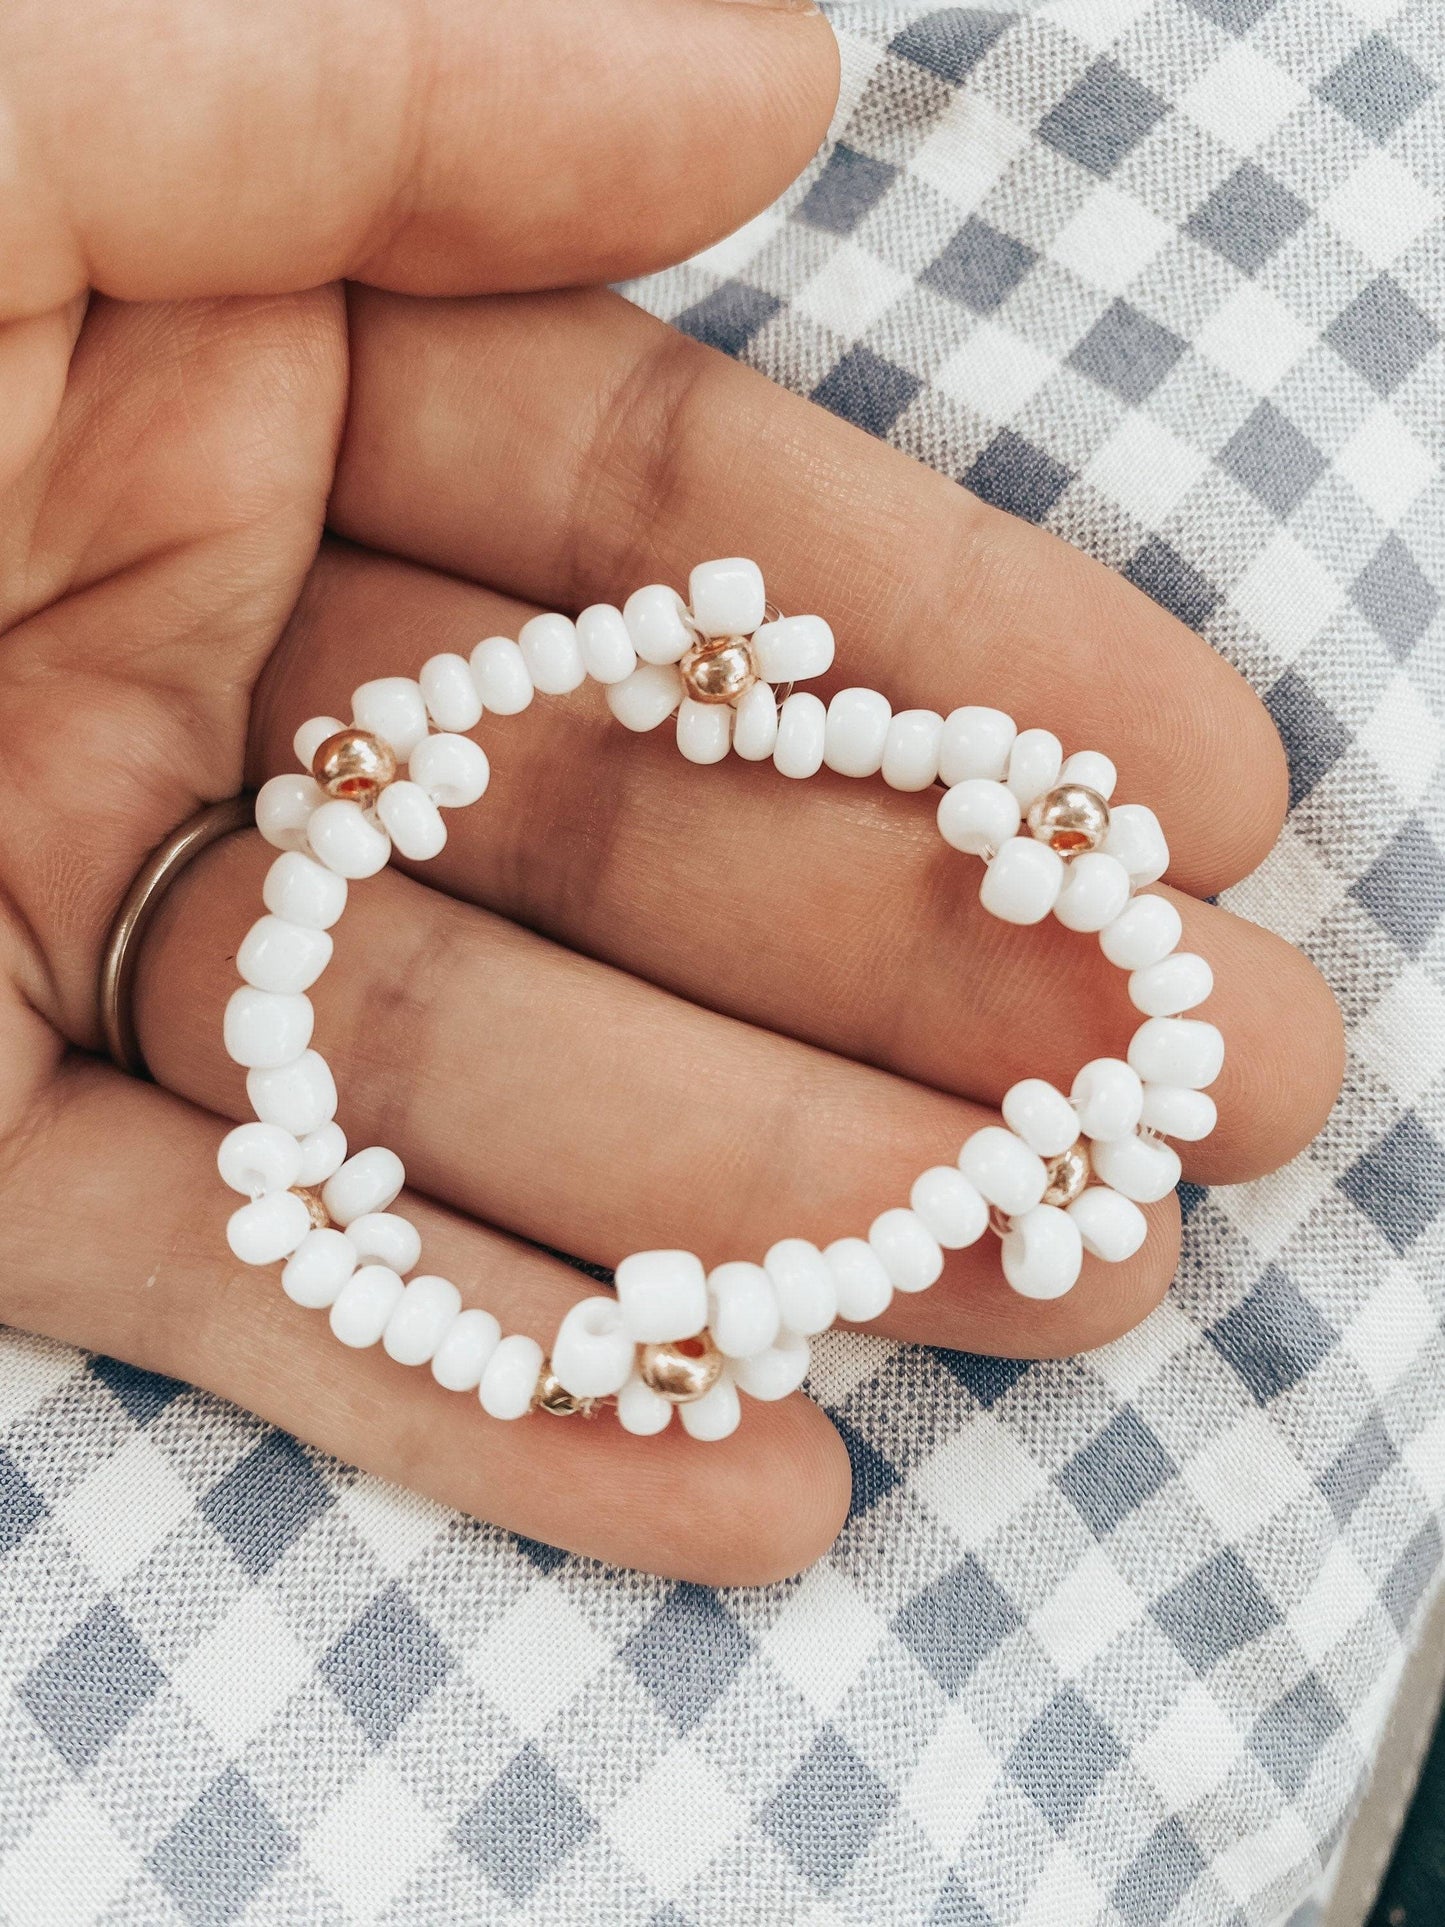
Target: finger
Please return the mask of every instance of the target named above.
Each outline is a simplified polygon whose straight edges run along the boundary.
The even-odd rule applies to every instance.
[[[1120,1055],[1141,1018],[1095,940],[1053,922],[1022,930],[988,916],[977,899],[977,864],[943,845],[930,800],[827,775],[799,784],[733,759],[706,770],[683,762],[665,731],[640,739],[617,727],[593,691],[539,700],[520,718],[485,718],[481,730],[495,769],[489,793],[476,808],[451,816],[448,847],[423,872],[438,884],[707,1006],[953,1093],[995,1104],[1018,1077],[1045,1076],[1066,1088],[1091,1057]],[[1189,1174],[1209,1182],[1255,1176],[1292,1156],[1318,1129],[1337,1089],[1342,1045],[1335,1007],[1313,966],[1281,940],[1212,906],[1179,896],[1186,943],[1211,961],[1217,987],[1204,1009],[1228,1040],[1217,1132],[1186,1151]],[[341,712],[362,677],[417,668],[427,655],[500,630],[513,635],[530,611],[450,578],[346,550],[323,554],[256,710],[262,756],[255,772],[292,766],[291,733],[307,715]]]
[[[472,577],[537,602],[576,609],[656,580],[684,583],[694,562],[712,555],[757,555],[777,606],[824,612],[840,637],[833,683],[876,683],[898,708],[985,702],[1059,734],[1069,748],[1101,748],[1120,766],[1120,796],[1147,801],[1159,812],[1173,849],[1172,881],[1209,895],[1257,865],[1282,824],[1287,782],[1281,744],[1258,698],[1206,644],[1111,571],[716,352],[688,340],[613,295],[601,292],[455,305],[438,314],[407,300],[360,294],[352,305],[352,391],[331,509],[332,526],[356,540]]]
[[[837,51],[825,20],[812,8],[699,0],[525,0],[293,4],[280,0],[149,0],[121,8],[94,3],[55,10],[35,1],[8,10],[0,27],[0,64],[14,80],[0,216],[6,272],[0,320],[51,311],[89,284],[129,300],[302,289],[348,275],[428,294],[616,278],[692,253],[771,201],[822,140],[837,89]]]
[[[35,1112],[34,1128],[9,1139],[0,1169],[0,1217],[11,1254],[0,1289],[3,1320],[202,1386],[242,1405],[327,1452],[513,1530],[605,1560],[711,1583],[760,1583],[799,1571],[826,1550],[847,1512],[848,1462],[837,1434],[804,1398],[748,1406],[747,1424],[726,1441],[700,1446],[675,1428],[654,1439],[633,1438],[612,1421],[489,1420],[472,1397],[443,1391],[426,1370],[398,1366],[379,1348],[347,1352],[332,1338],[323,1315],[298,1309],[281,1292],[276,1273],[239,1267],[225,1242],[226,1197],[213,1165],[221,1124],[181,1102],[77,1058]],[[512,1329],[548,1340],[564,1310],[584,1292],[575,1271],[416,1199],[406,1200],[432,1266]],[[64,1197],[63,1237],[53,1204]]]

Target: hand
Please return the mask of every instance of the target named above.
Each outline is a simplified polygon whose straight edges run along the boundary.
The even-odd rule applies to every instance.
[[[517,627],[537,603],[573,610],[726,553],[756,554],[781,605],[825,611],[839,633],[841,678],[876,683],[900,706],[992,702],[1119,762],[1122,794],[1153,803],[1169,832],[1187,944],[1212,960],[1228,1050],[1217,1133],[1185,1158],[1190,1177],[1227,1183],[1273,1169],[1317,1130],[1339,1082],[1340,1033],[1322,982],[1293,950],[1202,900],[1256,865],[1278,833],[1286,789],[1280,746],[1255,696],[1204,644],[1104,569],[604,292],[561,292],[685,256],[771,200],[822,138],[836,85],[833,41],[816,14],[715,0],[284,5],[278,0],[148,0],[54,11],[25,0],[0,29],[10,87],[0,346],[0,630],[0,1318],[209,1387],[342,1457],[517,1530],[606,1559],[714,1581],[764,1581],[817,1558],[847,1510],[848,1459],[827,1418],[801,1398],[755,1406],[725,1445],[630,1438],[609,1420],[501,1424],[377,1352],[354,1354],[225,1249],[218,1118],[246,1115],[242,1077],[221,1052],[221,1014],[270,852],[247,833],[198,860],[169,895],[143,956],[137,1020],[156,1086],[130,1082],[97,1058],[97,960],[115,905],[149,849],[196,808],[288,765],[295,724],[344,704],[356,682]],[[590,690],[481,725],[495,780],[422,880],[395,868],[357,889],[316,1004],[352,1144],[390,1143],[407,1162],[429,1265],[544,1342],[583,1282],[541,1245],[607,1263],[640,1246],[757,1257],[776,1236],[852,1233],[956,1147],[1022,1073],[1064,1079],[1133,1028],[1121,981],[1091,943],[1054,926],[1011,930],[980,913],[972,867],[938,841],[931,800],[828,777],[795,786],[765,767],[683,765],[667,732],[627,737]],[[1169,1198],[1133,1262],[1095,1266],[1056,1304],[1024,1302],[1004,1286],[991,1240],[959,1255],[931,1294],[898,1301],[879,1329],[908,1339],[1022,1356],[1103,1344],[1147,1315],[1174,1273],[1179,1213]]]

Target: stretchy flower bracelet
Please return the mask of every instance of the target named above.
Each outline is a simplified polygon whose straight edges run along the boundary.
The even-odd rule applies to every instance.
[[[688,605],[668,586],[640,588],[624,605],[533,617],[515,640],[492,636],[470,654],[433,656],[417,677],[370,680],[354,692],[351,723],[324,716],[303,723],[294,742],[304,773],[274,777],[256,797],[256,825],[279,853],[264,880],[265,914],[242,942],[223,1034],[258,1120],[230,1131],[218,1153],[222,1178],[247,1199],[228,1222],[230,1250],[248,1265],[283,1264],[282,1287],[298,1305],[327,1310],[336,1338],[430,1370],[443,1387],[474,1394],[494,1419],[593,1411],[608,1399],[628,1432],[663,1431],[676,1409],[692,1437],[720,1440],[739,1424],[739,1394],[778,1400],[803,1382],[811,1337],[834,1323],[877,1319],[896,1292],[921,1292],[940,1278],[946,1253],[996,1234],[1006,1281],[1024,1297],[1053,1299],[1076,1283],[1085,1253],[1116,1263],[1135,1254],[1147,1234],[1142,1205],[1162,1199],[1180,1178],[1180,1157],[1164,1139],[1199,1140],[1212,1130],[1224,1042],[1216,1026],[1189,1016],[1213,988],[1208,961],[1180,948],[1181,917],[1167,897],[1141,893],[1165,872],[1169,852],[1154,812],[1138,804],[1111,805],[1116,770],[1104,754],[1083,750],[1064,759],[1058,738],[987,707],[893,712],[882,693],[850,687],[831,699],[777,689],[824,674],[833,663],[834,637],[821,617],[778,615],[753,561],[726,558],[693,570]],[[1002,1123],[975,1130],[952,1163],[925,1170],[903,1204],[823,1248],[798,1237],[776,1242],[761,1259],[705,1266],[686,1250],[640,1251],[617,1265],[614,1293],[586,1296],[563,1317],[549,1351],[463,1301],[454,1283],[419,1271],[420,1235],[393,1207],[405,1182],[400,1158],[381,1146],[348,1153],[329,1065],[311,1046],[314,1010],[306,994],[327,966],[350,884],[381,871],[394,848],[413,861],[435,857],[447,838],[441,811],[476,804],[489,784],[488,757],[467,734],[485,714],[516,715],[539,693],[563,696],[590,678],[603,685],[613,717],[638,732],[674,716],[680,753],[700,764],[735,754],[801,779],[827,769],[916,792],[943,783],[936,819],[947,844],[983,859],[980,902],[1000,920],[1094,933],[1143,1017],[1124,1056],[1082,1066],[1068,1094],[1030,1077],[1006,1092]]]

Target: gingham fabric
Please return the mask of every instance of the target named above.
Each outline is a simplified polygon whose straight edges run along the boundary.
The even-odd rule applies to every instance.
[[[1033,1366],[842,1337],[823,1343],[811,1387],[840,1425],[855,1462],[854,1514],[832,1554],[798,1583],[727,1594],[612,1572],[451,1516],[329,1462],[206,1396],[14,1334],[0,1347],[0,1793],[0,1914],[10,1923],[327,1922],[937,1923],[939,1927],[1269,1923],[1304,1908],[1347,1818],[1442,1547],[1445,1203],[1445,817],[1436,788],[1445,711],[1445,348],[1445,42],[1438,0],[1020,0],[995,10],[838,8],[846,81],[833,142],[782,204],[726,244],[641,291],[656,310],[1102,558],[1208,635],[1263,691],[1291,752],[1294,806],[1280,849],[1228,901],[1307,948],[1341,996],[1352,1041],[1347,1094],[1319,1143],[1270,1181],[1187,1200],[1186,1257],[1170,1300],[1137,1334],[1084,1360]]]

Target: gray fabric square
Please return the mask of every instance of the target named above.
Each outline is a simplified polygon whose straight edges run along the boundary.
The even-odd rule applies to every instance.
[[[84,1771],[161,1687],[164,1678],[143,1642],[109,1597],[104,1599],[52,1649],[19,1685],[16,1695],[67,1765],[76,1773]]]
[[[1127,579],[1191,628],[1201,631],[1220,601],[1220,592],[1202,572],[1189,563],[1163,539],[1156,537],[1147,542],[1129,561],[1123,571]]]
[[[858,1857],[866,1850],[894,1803],[895,1795],[831,1725],[824,1727],[803,1759],[760,1809],[760,1824],[791,1863],[819,1892],[828,1893],[842,1882]]]
[[[1443,1548],[1439,1526],[1429,1519],[1412,1538],[1387,1575],[1380,1589],[1381,1601],[1398,1631],[1404,1633],[1424,1593],[1440,1566]]]
[[[1123,299],[1116,299],[1069,355],[1069,364],[1135,406],[1150,395],[1176,363],[1186,346],[1181,338]]]
[[[1349,894],[1407,954],[1415,957],[1424,949],[1445,910],[1445,857],[1419,817],[1409,817],[1367,870],[1349,887]]]
[[[40,1495],[30,1483],[14,1458],[0,1446],[0,1556],[12,1551],[45,1515],[48,1509]]]
[[[1232,1366],[1261,1406],[1298,1384],[1336,1344],[1338,1336],[1277,1263],[1269,1265],[1246,1297],[1206,1331],[1206,1336],[1226,1362]]]
[[[995,1918],[983,1904],[959,1872],[954,1870],[940,1892],[928,1919],[927,1927],[998,1927]]]
[[[1121,1520],[1165,1486],[1178,1470],[1158,1439],[1132,1407],[1125,1407],[1056,1474],[1056,1482],[1099,1539],[1107,1536]]]
[[[755,335],[779,310],[782,304],[777,297],[736,281],[728,282],[679,314],[676,319],[677,327],[694,338],[731,355],[740,355]]]
[[[141,1369],[110,1357],[97,1357],[89,1367],[94,1377],[106,1386],[126,1413],[137,1425],[145,1426],[180,1395],[185,1388],[177,1380]]]
[[[1111,1896],[1114,1908],[1133,1927],[1162,1927],[1208,1864],[1177,1814],[1158,1826],[1116,1885]]]
[[[840,142],[833,149],[823,169],[799,205],[798,218],[812,226],[840,235],[848,235],[879,201],[897,175],[898,169],[893,165],[860,152]]]
[[[753,1646],[749,1635],[710,1588],[685,1583],[676,1585],[656,1612],[626,1640],[619,1654],[679,1733],[695,1726],[728,1688],[748,1659]]]
[[[1040,139],[1101,178],[1110,174],[1167,111],[1168,104],[1111,58],[1098,59],[1043,118],[1038,129]]]
[[[991,1410],[1031,1369],[1029,1361],[936,1348],[933,1355],[958,1382],[966,1387],[985,1410]]]
[[[1292,669],[1284,674],[1266,694],[1265,701],[1286,749],[1289,767],[1289,804],[1292,809],[1328,774],[1350,746],[1353,737],[1300,673]]]
[[[1063,1690],[1021,1737],[1006,1761],[1006,1772],[1031,1796],[1057,1834],[1064,1834],[1104,1778],[1125,1758],[1117,1739],[1086,1700],[1071,1687]]]
[[[1249,1736],[1248,1747],[1274,1780],[1291,1797],[1297,1795],[1307,1779],[1321,1750],[1343,1721],[1341,1709],[1316,1674],[1307,1675],[1261,1715]]]
[[[920,1664],[950,1697],[955,1696],[985,1657],[1025,1622],[1017,1607],[972,1553],[959,1564],[923,1590],[897,1615],[896,1632]]]
[[[254,1578],[266,1573],[309,1525],[332,1504],[332,1496],[308,1452],[287,1434],[272,1430],[201,1499],[200,1512],[227,1543],[242,1568]]]
[[[897,1468],[856,1429],[834,1412],[831,1417],[848,1453],[851,1472],[850,1520],[860,1517],[881,1499],[902,1483],[902,1476]]]
[[[1233,34],[1242,36],[1276,5],[1276,0],[1188,0],[1196,12]]]
[[[1388,537],[1350,588],[1351,600],[1384,639],[1398,660],[1404,660],[1427,630],[1440,607],[1440,593],[1424,575],[1412,553],[1396,534]]]
[[[1320,1477],[1318,1483],[1339,1524],[1343,1526],[1380,1479],[1398,1459],[1398,1452],[1379,1411],[1371,1414]]]
[[[1014,14],[987,9],[955,7],[932,12],[909,24],[890,42],[892,52],[939,77],[955,83],[961,81],[983,57],[1015,19]]]
[[[1381,1139],[1342,1174],[1338,1186],[1364,1216],[1373,1222],[1398,1255],[1404,1255],[1445,1206],[1445,1152],[1411,1109]]]
[[[454,1828],[453,1838],[513,1904],[519,1906],[593,1833],[596,1822],[572,1790],[560,1778],[534,1744],[528,1743]]]
[[[1319,84],[1318,93],[1376,141],[1383,141],[1406,119],[1418,109],[1433,91],[1434,84],[1411,59],[1381,32],[1375,30]]]
[[[1380,274],[1331,320],[1323,337],[1356,373],[1382,395],[1391,394],[1441,338],[1436,325],[1389,274]]]
[[[242,1913],[292,1851],[294,1842],[263,1803],[245,1776],[234,1765],[218,1778],[149,1853],[146,1865],[192,1927],[220,1927]]]
[[[569,1555],[564,1549],[518,1534],[513,1537],[514,1546],[537,1570],[549,1574],[557,1570],[567,1562]]]
[[[1281,519],[1287,517],[1303,499],[1327,467],[1327,459],[1299,428],[1268,401],[1261,402],[1226,444],[1218,459],[1222,467]]]
[[[963,485],[985,501],[1032,522],[1043,522],[1073,478],[1068,469],[1013,429],[1006,429],[984,448],[962,477]]]
[[[844,355],[812,392],[813,401],[877,436],[886,436],[899,416],[923,387],[920,378],[884,359],[865,346],[857,346]]]
[[[390,1583],[321,1658],[318,1668],[341,1704],[375,1747],[382,1747],[437,1686],[454,1663],[441,1638],[396,1581]]]
[[[1299,197],[1254,162],[1246,161],[1212,192],[1185,224],[1185,231],[1202,244],[1217,252],[1246,274],[1253,275],[1304,222],[1310,210]]]
[[[981,314],[997,309],[1029,271],[1038,257],[1034,250],[973,215],[923,273],[922,280],[935,291]]]
[[[1225,1547],[1183,1579],[1155,1603],[1150,1614],[1187,1663],[1198,1674],[1204,1676],[1229,1653],[1257,1639],[1280,1621],[1280,1614],[1245,1561],[1233,1547]]]

